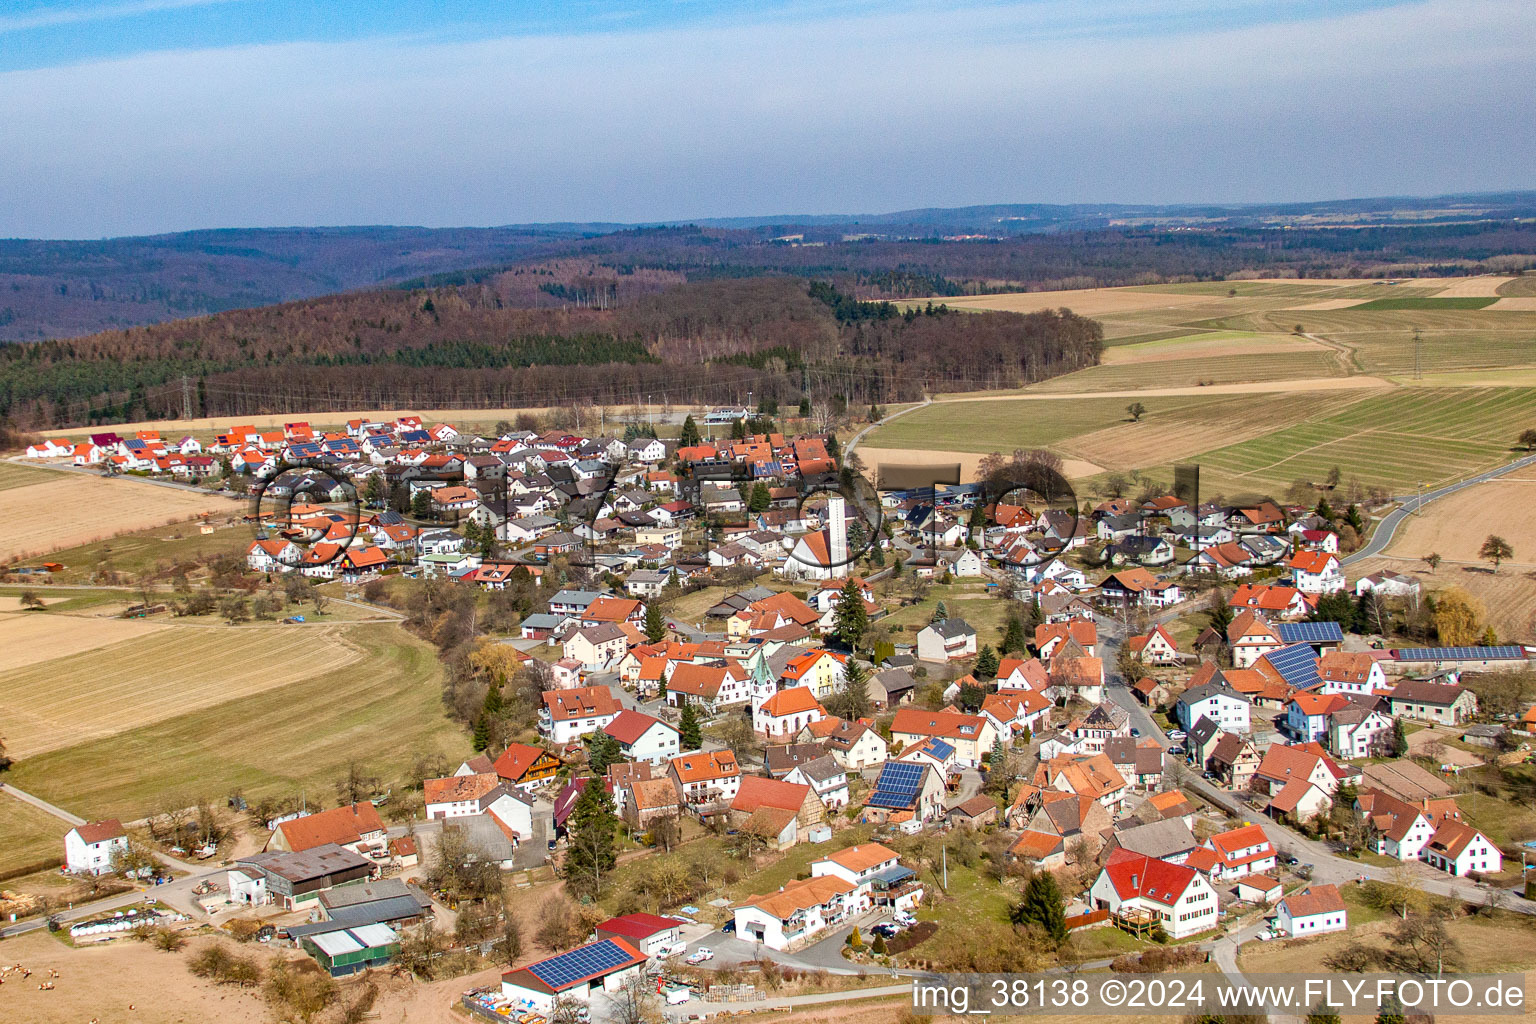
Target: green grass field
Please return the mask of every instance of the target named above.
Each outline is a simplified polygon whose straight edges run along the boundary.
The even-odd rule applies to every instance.
[[[1005,451],[1057,444],[1065,439],[1128,421],[1125,399],[1115,398],[990,400],[940,402],[902,417],[866,436],[865,443],[873,447],[933,449],[976,452]],[[1222,396],[1152,396],[1142,400],[1149,412],[1142,419],[1147,423],[1164,414],[1190,409],[1221,400]]]
[[[1027,390],[1039,393],[1056,393],[1135,390],[1183,387],[1200,384],[1221,384],[1301,379],[1344,375],[1338,354],[1330,350],[1313,348],[1290,352],[1216,356],[1096,366],[1034,385]]]
[[[344,669],[316,674],[293,684],[19,762],[9,773],[9,782],[83,816],[139,818],[167,796],[222,800],[236,788],[251,796],[308,793],[312,802],[334,800],[333,783],[353,760],[392,783],[399,798],[405,770],[417,754],[441,753],[454,762],[471,752],[467,734],[445,716],[441,699],[441,668],[431,647],[390,624],[366,624],[351,628],[348,635],[366,651],[365,659]]]
[[[38,809],[8,794],[0,793],[0,873],[16,870],[54,857],[62,859],[64,852],[63,838],[70,826],[62,820]]]
[[[1480,297],[1413,297],[1396,296],[1389,298],[1375,299],[1349,309],[1364,312],[1406,310],[1428,310],[1433,311],[1456,310],[1477,310],[1492,304],[1497,299]]]
[[[1212,477],[1234,487],[1279,489],[1295,479],[1323,481],[1332,466],[1338,466],[1346,479],[1357,478],[1366,483],[1379,483],[1401,494],[1417,486],[1450,480],[1504,461],[1521,429],[1536,420],[1536,388],[1425,388],[1406,393],[1391,391],[1367,398],[1329,416],[1300,423],[1248,441],[1206,452],[1197,459]]]
[[[51,480],[66,479],[64,475],[47,469],[19,464],[7,461],[0,461],[0,491],[47,482]]]

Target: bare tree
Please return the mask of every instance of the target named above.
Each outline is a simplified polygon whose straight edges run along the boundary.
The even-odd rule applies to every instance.
[[[617,1024],[653,1024],[660,1019],[660,1010],[656,994],[643,975],[634,973],[627,978],[612,1000],[613,1010],[611,1019]]]

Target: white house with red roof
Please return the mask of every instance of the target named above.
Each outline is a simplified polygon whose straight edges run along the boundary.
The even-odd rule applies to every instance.
[[[127,852],[129,844],[125,829],[119,819],[105,819],[76,826],[65,834],[65,865],[68,872],[97,875],[112,871],[112,858],[118,851]]]
[[[1262,827],[1256,823],[1210,836],[1199,849],[1191,853],[1186,863],[1208,875],[1214,881],[1237,879],[1252,874],[1261,874],[1275,870],[1278,862],[1275,848]]]
[[[599,940],[606,938],[622,938],[647,956],[666,957],[682,951],[687,946],[680,932],[685,922],[678,919],[640,912],[614,917],[600,923],[595,927],[595,937]]]
[[[988,694],[984,699],[979,712],[991,721],[997,733],[1008,743],[1028,730],[1031,734],[1038,732],[1047,719],[1053,703],[1041,693],[1033,690],[1008,690]]]
[[[1275,921],[1277,932],[1288,937],[1300,937],[1346,930],[1348,926],[1346,906],[1337,887],[1329,883],[1309,886],[1281,899],[1276,909]]]
[[[624,709],[602,731],[617,740],[626,760],[643,761],[658,764],[669,760],[680,753],[680,734],[678,730],[657,718],[633,709]]]
[[[1420,852],[1420,858],[1428,865],[1449,874],[1463,877],[1475,873],[1496,874],[1502,870],[1502,855],[1498,847],[1481,832],[1462,821],[1444,820]]]
[[[753,710],[753,725],[756,732],[770,741],[789,742],[803,727],[827,717],[825,710],[809,688],[801,686],[779,690]]]
[[[1270,618],[1286,620],[1300,619],[1309,614],[1311,606],[1301,591],[1293,587],[1277,585],[1244,583],[1238,586],[1228,602],[1234,613],[1244,610],[1252,610]]]
[[[1159,924],[1171,938],[1180,939],[1214,928],[1218,920],[1218,897],[1210,884],[1196,869],[1116,848],[1090,889],[1089,898],[1094,907],[1131,920],[1149,920]]]
[[[1343,590],[1347,583],[1336,555],[1321,551],[1300,551],[1293,554],[1286,564],[1292,571],[1297,589],[1304,593],[1325,594]]]
[[[1139,656],[1143,662],[1153,665],[1175,665],[1181,663],[1182,659],[1173,636],[1162,625],[1157,624],[1147,634],[1130,637],[1127,642],[1127,646],[1133,655]]]
[[[298,568],[303,557],[303,552],[289,540],[279,537],[254,540],[247,549],[247,565],[253,572],[286,572]]]
[[[540,732],[554,742],[562,745],[607,727],[618,715],[623,708],[607,686],[588,686],[542,692],[543,704],[538,713],[538,727]]]
[[[1347,694],[1370,695],[1377,691],[1387,689],[1386,677],[1380,663],[1368,652],[1327,651],[1320,656],[1318,664],[1318,675],[1323,681],[1320,691],[1327,694]]]

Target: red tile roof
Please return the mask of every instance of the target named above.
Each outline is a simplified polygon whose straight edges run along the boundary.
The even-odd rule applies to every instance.
[[[384,826],[375,807],[371,803],[361,802],[309,815],[282,823],[278,827],[292,852],[300,852],[331,843],[342,845],[356,844],[366,834],[384,831]]]

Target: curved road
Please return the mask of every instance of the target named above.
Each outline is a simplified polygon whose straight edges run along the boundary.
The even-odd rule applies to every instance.
[[[1402,505],[1383,518],[1367,543],[1357,551],[1340,559],[1340,565],[1347,565],[1381,553],[1389,546],[1399,525],[1412,513],[1432,502],[1480,483],[1487,482],[1520,468],[1536,465],[1536,455],[1531,455],[1483,473],[1420,495],[1408,496],[1402,499]]]

